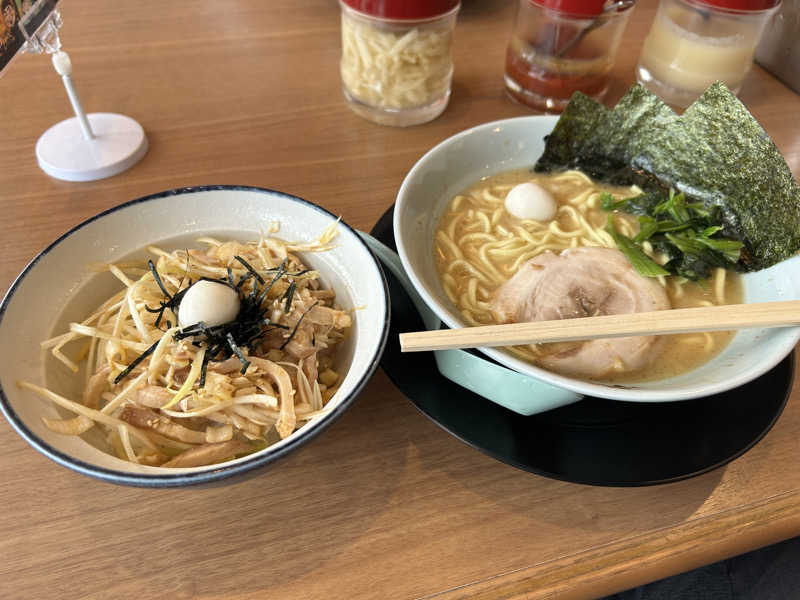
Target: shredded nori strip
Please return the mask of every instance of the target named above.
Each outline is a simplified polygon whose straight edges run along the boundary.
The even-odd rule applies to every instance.
[[[261,291],[256,302],[260,305],[267,296],[268,293],[277,281],[287,274],[287,270],[286,266],[288,262],[288,256],[282,262],[274,271],[275,275],[268,285]],[[272,272],[273,268],[268,271]]]
[[[152,260],[148,260],[148,266],[154,278],[154,279],[164,295],[170,300],[173,296],[168,292],[162,281],[162,280]]]
[[[246,357],[236,343],[231,333],[229,331],[226,335],[226,339],[231,350],[239,359],[242,364],[242,367],[240,371],[241,374],[244,374],[251,363]]]
[[[204,280],[229,286],[239,294],[240,310],[234,321],[209,328],[203,321],[181,328],[174,335],[175,340],[194,338],[191,343],[196,347],[207,346],[198,383],[201,388],[205,383],[208,363],[236,356],[242,364],[241,374],[245,373],[250,363],[242,349],[254,346],[268,333],[277,329],[289,330],[289,326],[271,322],[268,314],[270,307],[261,307],[273,286],[283,277],[296,277],[312,271],[307,269],[290,274],[287,269],[288,257],[283,260],[279,266],[265,270],[275,275],[261,290],[258,284],[265,284],[264,278],[241,256],[234,257],[248,271],[235,282],[232,269],[228,266],[226,277],[219,279],[201,277],[198,281]],[[153,263],[149,261],[149,265],[154,277],[166,299],[158,308],[145,307],[148,312],[157,313],[156,328],[160,323],[165,310],[169,309],[176,313],[181,300],[193,283],[189,280],[189,286],[172,295],[168,293]],[[117,384],[156,349],[157,341],[129,365],[115,380]],[[293,279],[278,302],[284,304],[284,311],[289,314],[297,283]],[[320,302],[316,302],[303,313],[281,348],[282,349],[291,341],[307,312]],[[252,290],[248,294],[243,291],[244,284],[254,279]]]
[[[282,298],[284,301],[284,311],[287,315],[290,311],[293,298],[296,289],[296,285],[295,281],[291,281],[287,289]]]
[[[238,255],[233,258],[241,263],[258,282],[262,284],[266,282],[264,280],[261,276],[245,259]]]
[[[142,361],[153,353],[159,342],[157,341],[144,351],[144,352],[138,356],[122,371],[114,378],[114,384],[117,384],[134,370]]]
[[[179,331],[174,334],[174,339],[179,340],[187,338],[200,333],[207,333],[208,329],[202,321],[183,328]]]
[[[282,350],[291,342],[304,318],[309,311],[319,304],[318,301],[313,304],[301,315],[287,339],[284,342],[278,349]]]
[[[238,290],[242,288],[246,282],[252,279],[252,274],[248,273],[241,277],[240,277],[239,281],[234,287],[234,289]]]
[[[203,359],[200,376],[198,380],[198,387],[204,387],[207,373],[207,367],[210,360],[211,355],[209,351],[207,351],[204,356]]]
[[[152,313],[159,313],[153,326],[159,328],[165,310],[170,309],[177,316],[176,310],[185,294],[191,285],[191,280],[190,285],[169,297],[168,302],[161,301],[159,307],[155,309],[145,305],[145,310]],[[171,326],[167,320],[169,330]]]

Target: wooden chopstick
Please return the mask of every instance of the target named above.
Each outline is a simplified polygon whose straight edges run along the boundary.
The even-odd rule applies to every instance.
[[[800,325],[800,300],[691,308],[546,321],[518,323],[405,333],[399,335],[401,351],[406,352],[481,347],[507,346],[549,342],[562,342],[637,335],[648,335],[730,330],[745,328],[769,328]]]

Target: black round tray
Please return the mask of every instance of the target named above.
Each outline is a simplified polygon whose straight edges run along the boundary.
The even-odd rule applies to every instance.
[[[794,375],[794,352],[769,372],[743,386],[725,393],[693,400],[653,403],[626,402],[587,397],[577,403],[532,416],[519,415],[465,389],[440,375],[432,353],[400,353],[398,333],[424,329],[422,321],[402,287],[388,269],[384,269],[391,293],[392,315],[390,333],[381,365],[392,381],[425,415],[460,440],[496,459],[521,469],[552,478],[583,484],[611,486],[638,486],[664,483],[692,477],[717,468],[744,454],[766,434],[778,419],[788,399]],[[394,250],[391,207],[372,229],[372,235]]]

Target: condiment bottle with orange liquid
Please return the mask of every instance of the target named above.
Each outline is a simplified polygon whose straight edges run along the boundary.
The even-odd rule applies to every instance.
[[[506,55],[505,86],[508,93],[514,99],[535,109],[547,112],[561,112],[574,92],[579,91],[597,100],[602,99],[608,89],[610,72],[633,5],[633,0],[519,0],[519,5]]]

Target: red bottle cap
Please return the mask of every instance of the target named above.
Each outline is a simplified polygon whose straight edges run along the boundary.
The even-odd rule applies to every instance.
[[[725,10],[746,11],[761,11],[770,9],[778,5],[781,0],[690,0],[692,4],[701,6],[705,5],[711,7]]]
[[[447,13],[457,8],[460,4],[460,0],[339,0],[344,4],[356,11],[369,16],[392,20],[419,20],[433,18]]]
[[[595,17],[601,14],[606,0],[530,0],[534,3],[543,7],[566,14],[581,17]]]

